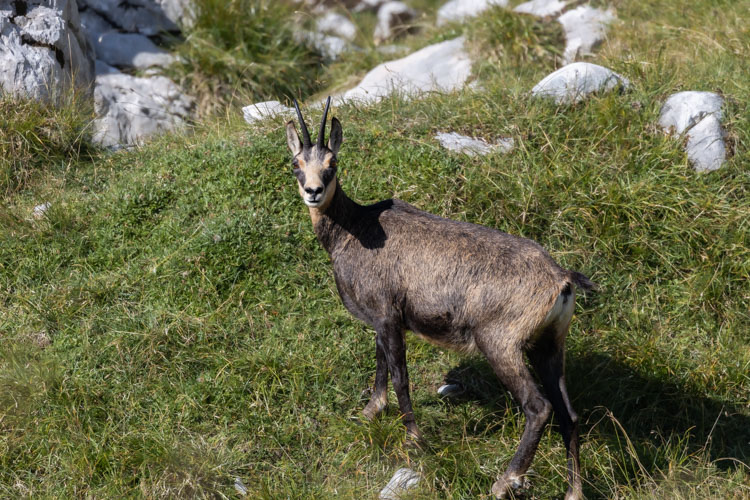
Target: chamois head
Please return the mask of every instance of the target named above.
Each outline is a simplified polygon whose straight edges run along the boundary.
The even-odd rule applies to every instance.
[[[331,122],[331,134],[327,146],[324,145],[326,121],[331,100],[329,96],[321,122],[316,144],[312,145],[309,133],[296,100],[294,102],[303,136],[301,142],[292,119],[286,124],[287,144],[293,156],[292,160],[293,170],[299,184],[299,191],[306,205],[313,208],[325,209],[332,198],[336,188],[336,169],[337,163],[336,156],[342,142],[342,130],[340,122],[334,117]]]

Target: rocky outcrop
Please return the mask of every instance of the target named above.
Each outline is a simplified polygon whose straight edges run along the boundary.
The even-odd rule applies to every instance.
[[[724,141],[725,134],[721,125],[723,99],[717,94],[711,92],[689,91],[683,91],[670,96],[664,104],[660,112],[659,125],[667,132],[676,137],[686,136],[685,148],[689,160],[695,170],[700,172],[716,170],[722,166],[726,157],[726,147]]]
[[[90,92],[94,79],[94,54],[88,39],[81,29],[76,0],[43,0],[34,2],[19,0],[14,2],[2,2],[0,6],[0,88],[10,94],[44,100],[53,99],[67,91],[72,85]]]
[[[627,79],[608,69],[598,65],[584,62],[576,62],[563,67],[544,78],[532,88],[532,95],[549,98],[560,104],[572,104],[582,100],[589,95],[594,93],[626,88],[630,85]]]
[[[109,31],[99,35],[96,39],[95,44],[96,53],[98,59],[112,66],[123,68],[145,69],[156,66],[165,67],[173,63],[175,57],[155,44],[146,36],[134,33],[121,33],[114,31]]]
[[[98,118],[94,121],[95,128],[94,139],[102,145],[114,148],[142,143],[149,136],[169,130],[182,125],[192,114],[195,105],[192,99],[184,95],[174,82],[164,77],[137,77],[125,74],[103,63],[97,62],[97,84],[95,90],[95,108]]]
[[[178,32],[179,28],[176,22],[168,17],[161,3],[169,5],[179,4],[183,2],[158,2],[154,0],[78,0],[81,7],[94,12],[118,30],[129,33],[138,33],[149,36],[157,35],[163,32]]]
[[[470,17],[476,16],[485,10],[491,7],[496,6],[504,7],[508,5],[508,0],[450,0],[441,7],[437,13],[437,25],[440,26],[452,22],[458,22]]]
[[[156,45],[151,38],[166,31],[178,31],[178,25],[188,25],[192,20],[193,13],[190,0],[130,0],[126,3],[119,0],[78,0],[82,7],[81,20],[95,50],[97,70],[94,95],[97,117],[94,123],[94,140],[108,147],[123,147],[141,143],[151,135],[169,130],[181,125],[189,118],[194,107],[192,98],[183,94],[176,84],[163,76],[137,77],[123,73],[118,70],[144,70],[156,67],[166,67],[174,62],[174,56]]]
[[[375,102],[395,92],[410,96],[429,91],[450,91],[463,87],[471,73],[471,61],[465,49],[465,39],[460,37],[426,47],[406,57],[381,64],[370,71],[356,87],[346,92],[338,98],[344,101]]]

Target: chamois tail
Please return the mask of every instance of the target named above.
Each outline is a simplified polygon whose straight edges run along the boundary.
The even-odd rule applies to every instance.
[[[576,271],[569,271],[570,275],[570,280],[580,289],[585,292],[600,291],[600,285],[592,281],[587,277],[583,274]]]

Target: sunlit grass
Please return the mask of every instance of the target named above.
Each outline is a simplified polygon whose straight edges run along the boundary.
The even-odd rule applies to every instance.
[[[523,427],[523,415],[482,360],[440,350],[408,336],[408,360],[416,415],[430,446],[420,452],[407,448],[392,393],[390,411],[370,424],[357,419],[375,372],[373,333],[346,313],[337,296],[327,255],[317,243],[291,174],[282,123],[272,120],[249,128],[236,117],[229,121],[207,121],[192,134],[167,136],[139,149],[111,154],[72,155],[48,140],[39,143],[70,166],[45,172],[49,184],[18,183],[4,195],[0,221],[0,496],[12,498],[235,497],[234,480],[239,477],[254,498],[374,498],[396,469],[410,465],[425,476],[411,498],[482,498],[515,451]],[[472,47],[484,47],[492,63],[475,67],[481,88],[409,101],[395,97],[371,108],[344,106],[333,110],[345,127],[338,174],[349,195],[364,203],[395,196],[434,213],[486,225],[538,240],[563,266],[585,272],[602,285],[602,293],[580,303],[568,341],[568,385],[582,424],[582,465],[586,498],[746,498],[750,493],[750,352],[748,348],[750,285],[750,182],[746,93],[738,76],[749,64],[709,45],[692,66],[680,63],[679,36],[664,43],[656,33],[677,14],[672,4],[651,8],[650,21],[620,4],[620,23],[594,60],[618,70],[633,82],[629,93],[598,96],[571,108],[532,99],[527,90],[553,68],[556,28],[501,13],[479,20]],[[725,123],[735,153],[720,171],[698,175],[689,166],[680,142],[667,137],[654,126],[663,98],[674,90],[700,87],[725,91]],[[565,489],[564,447],[553,428],[546,430],[532,468],[530,498],[559,498]],[[512,153],[469,158],[442,150],[433,135],[446,129],[486,138],[513,136],[516,146]],[[717,43],[747,47],[749,34],[731,22],[745,7],[729,3],[723,18],[732,34]],[[447,374],[469,386],[469,398],[450,404],[435,394]],[[713,23],[710,8],[687,16],[682,34]],[[34,160],[36,149],[11,149],[10,157]],[[33,217],[33,206],[41,200],[52,203],[44,216]],[[621,47],[641,35],[630,51]]]

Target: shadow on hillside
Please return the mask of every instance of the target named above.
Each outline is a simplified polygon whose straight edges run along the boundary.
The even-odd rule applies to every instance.
[[[567,383],[573,405],[581,418],[581,441],[588,439],[604,440],[614,449],[626,448],[623,429],[632,442],[640,463],[646,473],[658,475],[658,470],[666,470],[669,458],[662,445],[666,442],[680,442],[691,454],[705,448],[717,467],[730,470],[739,466],[737,460],[747,463],[750,456],[750,416],[740,407],[692,393],[667,380],[642,374],[606,355],[594,354],[575,356],[569,354],[567,361]],[[478,358],[467,360],[446,374],[446,382],[459,382],[467,389],[464,398],[497,410],[505,409],[507,402],[505,392],[484,360]],[[637,463],[634,459],[632,464],[624,464],[637,474]],[[475,432],[482,433],[487,428],[477,428]],[[609,409],[616,422],[606,414]],[[623,427],[618,429],[617,421]]]

